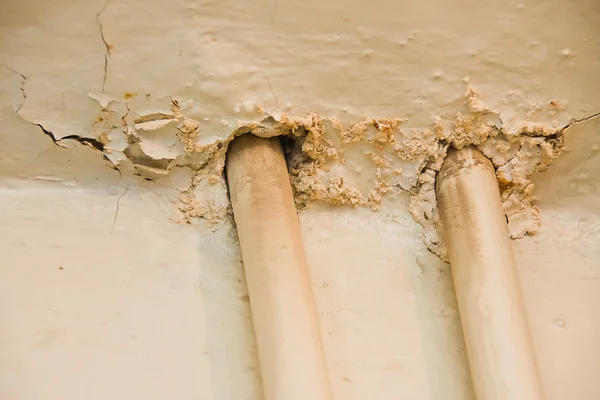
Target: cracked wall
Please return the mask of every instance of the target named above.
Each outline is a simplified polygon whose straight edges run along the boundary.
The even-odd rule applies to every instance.
[[[131,217],[135,200],[160,207],[158,227],[169,232],[200,232],[199,257],[206,257],[204,297],[206,318],[220,322],[207,329],[206,351],[212,355],[212,392],[218,398],[237,398],[222,385],[232,373],[252,393],[259,393],[253,349],[238,346],[241,335],[231,334],[223,344],[217,339],[225,329],[249,329],[243,281],[222,171],[228,142],[237,134],[286,135],[295,138],[295,148],[289,148],[290,173],[306,235],[322,235],[332,249],[306,237],[314,262],[332,270],[311,267],[317,296],[326,311],[322,317],[330,358],[335,390],[343,398],[360,398],[381,379],[382,395],[434,396],[452,392],[459,399],[471,397],[460,336],[447,265],[426,251],[424,245],[444,260],[433,184],[447,147],[475,144],[494,162],[501,187],[509,229],[524,260],[550,242],[558,248],[569,248],[555,236],[571,237],[571,220],[565,215],[558,226],[562,210],[575,207],[580,198],[569,197],[565,205],[555,204],[557,189],[549,183],[554,180],[585,196],[598,190],[590,164],[575,183],[550,175],[566,161],[591,158],[582,142],[594,137],[600,109],[598,6],[595,1],[550,4],[540,1],[514,2],[422,2],[418,4],[285,2],[189,2],[95,1],[84,4],[65,0],[48,4],[34,0],[10,1],[0,4],[0,66],[1,130],[0,174],[7,187],[59,188],[97,192],[99,197],[83,197],[108,215],[95,239],[136,234]],[[391,325],[391,330],[422,350],[393,348],[407,357],[370,358],[355,349],[378,341],[379,332],[367,329],[362,340],[347,333],[349,329],[361,330],[366,322]],[[360,249],[363,241],[381,250],[381,259],[372,260],[396,285],[377,283],[356,264],[326,254],[343,247],[342,238]],[[595,204],[591,199],[588,212],[577,216],[585,248],[576,247],[582,263],[573,274],[596,277],[590,260],[599,244],[591,239],[597,226],[593,216]],[[408,294],[409,302],[398,309],[388,305],[378,317],[344,293],[348,287],[358,291],[365,281],[367,303],[376,308],[382,304],[375,290],[393,297],[399,286]],[[580,336],[570,332],[569,341],[551,335],[533,311],[531,317],[543,350],[559,342],[570,349]],[[549,398],[561,398],[561,389],[551,384],[559,373],[555,367],[543,367],[545,385],[551,387]],[[597,388],[574,377],[581,398],[594,398]],[[557,303],[525,295],[545,316]],[[352,354],[372,366],[372,374],[346,364]],[[574,301],[565,312],[576,324],[586,324]],[[539,285],[524,269],[530,292],[547,297]],[[391,258],[407,267],[401,275],[386,260]],[[545,280],[562,273],[550,262]],[[391,256],[394,244],[402,248],[405,259]],[[454,332],[455,341],[447,345],[445,332]],[[224,249],[227,256],[217,257],[212,247]],[[107,253],[123,251],[113,241]],[[579,332],[596,332],[594,322]],[[248,368],[230,367],[237,358]],[[596,299],[585,285],[585,299]],[[193,271],[191,253],[184,263]],[[213,263],[228,266],[217,272]],[[393,346],[391,337],[380,346]],[[542,357],[550,365],[558,359]]]
[[[304,99],[307,91],[288,88],[280,99],[274,91],[270,71],[278,73],[306,43],[287,39],[298,30],[292,23],[278,29],[279,18],[253,22],[232,36],[228,28],[214,29],[215,20],[226,25],[237,21],[244,6],[236,5],[226,11],[217,8],[220,18],[213,18],[214,6],[208,6],[199,14],[193,5],[177,8],[160,18],[183,21],[185,33],[178,28],[168,36],[126,34],[137,22],[122,23],[121,17],[136,6],[134,2],[119,4],[102,3],[95,14],[83,7],[64,14],[66,19],[84,12],[97,21],[96,33],[91,32],[90,24],[81,24],[82,43],[93,42],[103,50],[95,58],[105,63],[97,83],[73,84],[60,94],[60,101],[48,108],[47,100],[59,94],[36,90],[42,82],[13,66],[3,65],[22,79],[22,100],[15,110],[19,116],[37,126],[57,144],[70,139],[98,149],[118,169],[131,170],[149,180],[164,177],[173,169],[190,168],[195,176],[182,194],[181,221],[190,222],[201,216],[213,223],[227,215],[224,183],[220,177],[227,143],[237,134],[248,132],[259,134],[266,129],[301,138],[292,172],[298,203],[306,205],[312,201],[368,206],[377,210],[386,194],[399,190],[414,191],[412,214],[425,229],[425,240],[431,250],[446,260],[444,245],[440,238],[433,189],[433,178],[448,144],[460,147],[473,143],[494,159],[504,189],[503,198],[512,238],[537,231],[542,217],[533,203],[533,188],[528,177],[560,154],[562,133],[570,124],[593,117],[600,107],[595,101],[583,101],[583,92],[549,90],[557,84],[553,77],[537,73],[536,84],[523,87],[522,81],[503,92],[495,80],[494,94],[476,91],[475,87],[490,85],[485,71],[497,71],[507,51],[515,52],[514,41],[521,39],[508,28],[530,17],[536,8],[517,4],[505,20],[495,21],[501,30],[457,43],[459,27],[451,21],[444,44],[450,54],[463,54],[470,65],[480,63],[480,68],[449,68],[455,66],[431,56],[432,68],[420,77],[426,83],[415,98],[399,98],[395,90],[378,91],[378,110],[350,108],[342,101],[321,106],[314,98]],[[334,49],[345,52],[343,60],[324,57],[317,58],[337,69],[346,68],[351,59],[366,77],[373,70],[387,67],[390,83],[403,76],[413,76],[419,64],[405,61],[410,54],[406,47],[416,46],[428,56],[440,34],[434,29],[410,30],[404,38],[381,37],[382,29],[347,29],[352,18],[342,17],[317,36]],[[562,43],[532,29],[529,64],[517,68],[517,75],[550,61],[558,76],[562,70],[587,75],[597,62],[584,48],[596,49],[588,36],[572,43]],[[272,31],[280,34],[268,41],[281,50],[276,55],[267,49],[264,57],[274,65],[266,67],[244,33],[262,37]],[[150,82],[151,75],[160,74],[154,49],[176,54],[173,69]],[[373,161],[367,168],[345,165],[344,151]],[[312,83],[324,77],[309,64],[299,76]],[[404,61],[392,75],[390,66],[397,66],[385,51],[392,44]],[[151,74],[135,73],[124,83],[121,76],[150,62],[153,66]],[[354,81],[340,92],[343,99],[361,92]],[[358,51],[343,44],[362,36],[366,47]],[[75,71],[93,64],[90,60],[77,58]],[[543,78],[552,83],[547,90],[539,90]],[[193,43],[191,26],[201,26]],[[488,47],[491,41],[500,43],[496,52]],[[369,46],[371,36],[377,36],[377,46]],[[151,7],[144,11],[150,19],[155,13]],[[577,17],[578,8],[564,6]],[[55,26],[59,36],[67,28]],[[246,54],[250,62],[238,63]],[[472,18],[481,16],[475,7]],[[133,64],[131,54],[141,58]],[[405,91],[406,81],[397,85]],[[516,79],[512,70],[505,75]],[[363,27],[374,28],[368,20]]]

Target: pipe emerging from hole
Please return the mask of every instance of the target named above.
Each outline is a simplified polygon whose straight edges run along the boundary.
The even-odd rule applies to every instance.
[[[332,398],[316,311],[300,229],[284,155],[278,138],[263,139],[246,133],[231,142],[226,159],[226,172],[247,282],[266,400],[328,400]]]
[[[515,270],[515,264],[495,172],[491,162],[475,148],[468,147],[460,150],[451,149],[437,177],[436,192],[456,291],[467,351],[476,397],[480,400],[542,400],[543,394],[519,284]]]

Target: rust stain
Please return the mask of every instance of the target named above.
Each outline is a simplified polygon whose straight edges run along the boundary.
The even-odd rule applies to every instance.
[[[123,96],[126,99],[131,99],[138,95],[135,93],[125,92]]]

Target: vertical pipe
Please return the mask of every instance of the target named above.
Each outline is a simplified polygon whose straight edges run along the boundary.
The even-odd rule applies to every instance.
[[[280,143],[278,138],[264,139],[247,134],[233,140],[228,151],[226,166],[229,187],[242,253],[258,347],[259,358],[267,400],[331,400],[331,394],[314,300],[297,216],[287,169]]]
[[[543,396],[530,334],[518,280],[515,271],[515,265],[495,173],[491,162],[475,148],[470,147],[450,151],[437,178],[437,195],[458,302],[475,392],[478,400],[541,400]]]

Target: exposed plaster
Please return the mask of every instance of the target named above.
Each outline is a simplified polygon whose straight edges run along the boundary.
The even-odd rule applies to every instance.
[[[535,171],[543,169],[562,151],[564,133],[572,124],[582,123],[596,117],[598,113],[572,120],[560,127],[556,120],[568,108],[552,99],[547,106],[531,103],[526,119],[546,109],[548,117],[554,121],[550,124],[523,122],[520,127],[505,125],[501,113],[490,108],[481,101],[479,93],[466,79],[467,86],[463,106],[452,122],[436,117],[430,127],[405,131],[400,126],[410,119],[365,119],[349,126],[342,124],[335,118],[323,118],[313,115],[306,118],[291,117],[280,111],[270,115],[252,101],[241,102],[238,112],[253,115],[256,122],[240,122],[225,140],[217,140],[211,143],[202,142],[199,133],[200,122],[185,114],[194,107],[194,100],[169,97],[155,99],[148,96],[138,100],[134,94],[131,99],[119,100],[101,93],[88,95],[100,105],[96,121],[90,121],[91,135],[65,134],[57,135],[40,123],[29,122],[37,126],[59,146],[66,147],[61,141],[71,139],[96,149],[121,173],[119,165],[126,161],[132,163],[135,171],[145,179],[152,180],[168,175],[172,167],[189,166],[196,175],[190,188],[182,192],[182,220],[189,223],[199,216],[213,225],[230,213],[229,204],[219,192],[226,192],[222,174],[227,144],[237,135],[247,133],[259,135],[288,135],[296,138],[298,145],[290,159],[291,177],[299,205],[306,206],[313,202],[380,208],[384,197],[399,190],[412,192],[411,214],[425,229],[424,240],[430,250],[446,260],[445,246],[440,235],[440,224],[435,197],[435,176],[449,146],[477,145],[493,161],[502,189],[503,200],[511,237],[519,238],[528,233],[536,232],[541,222],[541,211],[534,205],[535,197],[530,177]],[[347,147],[358,147],[352,151],[365,157],[367,170],[351,172],[345,164]],[[107,6],[108,1],[96,16],[105,50],[105,62],[110,56],[110,49],[104,37],[100,16]],[[19,111],[27,100],[24,75],[5,65],[10,70],[21,77],[22,101],[15,112],[23,118]],[[213,196],[197,195],[206,185],[206,181],[214,190]],[[277,105],[279,101],[267,76],[267,83]],[[522,102],[514,108],[523,109]]]
[[[165,176],[175,167],[188,166],[196,174],[191,187],[182,192],[182,221],[189,223],[199,216],[211,224],[217,223],[230,213],[229,203],[223,196],[226,190],[222,175],[227,145],[237,135],[251,133],[261,136],[286,135],[295,138],[297,145],[290,158],[291,177],[299,206],[307,206],[314,202],[369,207],[377,211],[388,194],[406,191],[412,193],[411,214],[425,229],[424,240],[430,250],[446,260],[445,246],[440,235],[440,224],[435,197],[435,175],[440,167],[448,147],[478,146],[494,163],[502,189],[503,200],[511,237],[518,238],[537,231],[541,221],[540,211],[534,204],[535,199],[530,175],[544,168],[562,151],[564,133],[571,125],[593,119],[598,113],[573,120],[563,126],[525,122],[519,127],[506,128],[500,112],[492,110],[481,101],[479,92],[469,84],[464,96],[464,109],[457,112],[452,123],[436,117],[430,127],[405,131],[401,127],[409,119],[367,119],[345,126],[335,118],[323,118],[313,115],[304,118],[267,114],[253,102],[244,102],[240,109],[261,116],[256,123],[242,123],[224,140],[202,143],[199,134],[199,122],[187,116],[185,111],[194,107],[194,100],[173,98],[118,100],[104,94],[89,94],[99,105],[97,121],[90,121],[92,136],[56,134],[40,124],[35,124],[59,146],[65,147],[60,141],[71,139],[96,149],[120,171],[122,162],[131,162],[135,171],[145,179],[152,180]],[[345,165],[346,155],[349,151],[362,156],[366,163],[359,167]],[[552,100],[546,110],[552,119],[566,111],[566,107],[558,108]],[[535,104],[532,108],[538,113],[543,107]],[[278,100],[267,77],[271,94]],[[23,103],[28,99],[23,88]]]

